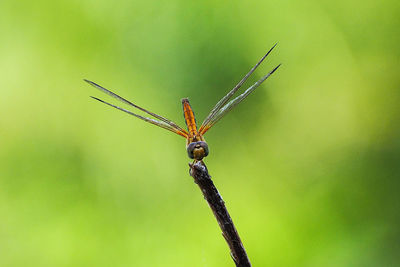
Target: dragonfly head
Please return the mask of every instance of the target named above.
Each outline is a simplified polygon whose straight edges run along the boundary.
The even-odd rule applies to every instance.
[[[209,151],[207,143],[203,141],[198,141],[196,142],[192,142],[187,145],[187,151],[189,158],[199,160],[201,160],[209,154]]]

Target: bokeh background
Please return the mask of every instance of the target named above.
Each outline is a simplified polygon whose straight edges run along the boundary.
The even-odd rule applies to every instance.
[[[0,7],[0,266],[234,266],[214,217],[188,172],[188,161],[183,138],[112,109],[89,98],[94,95],[116,103],[81,80],[87,78],[115,91],[129,99],[184,126],[180,98],[189,97],[200,123],[211,108],[257,61],[276,41],[279,45],[246,84],[246,88],[278,64],[283,63],[282,67],[235,110],[217,124],[206,136],[211,152],[206,161],[211,174],[225,201],[254,266],[395,266],[400,264],[400,205],[399,201],[400,157],[400,77],[399,73],[400,1],[203,1],[199,3],[179,0],[159,1],[14,1],[2,0]]]

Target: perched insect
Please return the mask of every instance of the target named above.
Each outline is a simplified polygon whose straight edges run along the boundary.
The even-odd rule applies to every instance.
[[[129,114],[147,122],[148,122],[175,133],[187,139],[186,146],[188,156],[196,161],[200,161],[209,154],[209,148],[203,136],[216,123],[243,100],[271,75],[277,70],[280,64],[250,87],[241,94],[229,102],[228,101],[262,62],[270,53],[276,45],[276,43],[261,59],[242,79],[239,83],[220,100],[214,107],[198,129],[197,128],[195,117],[192,109],[187,98],[182,99],[184,117],[187,125],[188,131],[182,128],[172,121],[164,117],[149,111],[131,102],[93,82],[88,80],[84,80],[96,88],[113,97],[133,107],[146,113],[155,118],[155,119],[142,116],[120,107],[114,105],[92,96],[92,98]]]

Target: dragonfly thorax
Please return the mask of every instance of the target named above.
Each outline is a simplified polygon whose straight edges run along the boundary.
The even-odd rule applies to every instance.
[[[196,142],[192,142],[187,145],[187,151],[189,158],[197,160],[201,160],[209,154],[209,151],[207,143],[203,141],[198,141]]]

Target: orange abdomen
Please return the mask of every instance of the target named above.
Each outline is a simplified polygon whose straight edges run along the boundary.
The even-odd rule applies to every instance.
[[[187,125],[189,134],[189,137],[193,138],[194,137],[198,135],[195,117],[193,111],[187,98],[183,98],[182,101],[183,108],[185,121]]]

